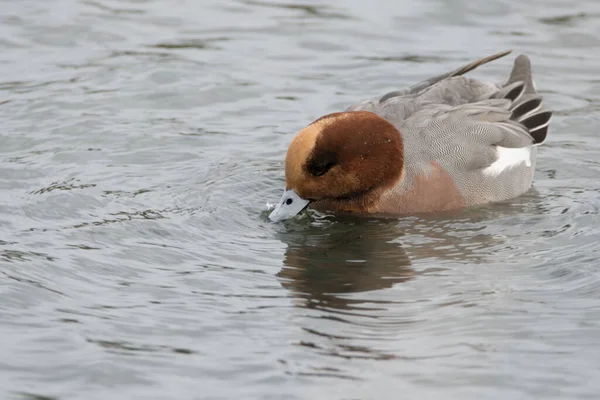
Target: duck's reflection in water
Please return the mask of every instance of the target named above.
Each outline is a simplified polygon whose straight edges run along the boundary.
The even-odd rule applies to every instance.
[[[298,314],[297,322],[303,331],[298,341],[300,345],[312,347],[321,353],[345,359],[352,358],[388,359],[407,356],[396,345],[400,334],[407,338],[418,337],[424,326],[423,308],[446,307],[447,294],[436,290],[448,290],[447,279],[441,277],[464,265],[483,264],[493,261],[495,252],[505,247],[511,235],[502,233],[517,230],[523,215],[540,214],[532,196],[526,199],[442,215],[386,219],[374,218],[341,217],[303,220],[287,223],[276,237],[287,245],[279,276],[281,284],[295,296],[295,306],[309,312]],[[423,276],[432,276],[430,284],[410,283]],[[387,291],[394,285],[410,284],[412,289]],[[456,288],[452,295],[460,294],[460,289]],[[432,298],[441,298],[439,305]]]
[[[527,196],[512,201],[440,215],[400,218],[335,217],[314,220],[307,218],[302,221],[287,224],[285,229],[277,234],[277,238],[287,245],[282,268],[278,274],[283,285],[304,301],[298,306],[313,307],[344,308],[348,306],[350,297],[343,294],[371,291],[388,288],[411,279],[418,275],[443,270],[447,262],[471,263],[484,264],[493,252],[505,245],[506,236],[502,233],[503,229],[515,229],[515,223],[519,223],[519,215],[537,213],[536,193],[532,192]],[[415,263],[420,263],[416,271],[410,265]]]
[[[392,287],[396,283],[403,282],[413,277],[414,272],[410,265],[410,260],[400,244],[396,241],[401,234],[397,228],[397,221],[348,219],[344,219],[327,226],[310,226],[300,230],[281,233],[279,238],[288,245],[283,262],[284,266],[278,275],[281,279],[282,285],[292,291],[300,298],[305,300],[302,305],[306,307],[347,308],[352,301],[338,294],[370,291]]]

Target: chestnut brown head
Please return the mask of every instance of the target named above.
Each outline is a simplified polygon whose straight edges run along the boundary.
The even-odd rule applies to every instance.
[[[380,189],[392,186],[401,177],[403,162],[403,146],[400,133],[391,123],[374,113],[362,111],[329,114],[315,121],[297,134],[290,145],[286,156],[285,165],[286,188],[281,201],[270,216],[273,221],[289,218],[302,211],[310,202],[351,203],[359,199],[371,198]]]

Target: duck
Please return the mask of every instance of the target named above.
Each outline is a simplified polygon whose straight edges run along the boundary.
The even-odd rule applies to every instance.
[[[414,85],[354,104],[344,110],[327,114],[315,120],[296,134],[289,145],[285,157],[285,186],[282,197],[269,215],[270,221],[277,222],[292,218],[309,208],[324,212],[396,216],[449,211],[512,199],[526,193],[532,187],[538,147],[546,141],[552,113],[544,104],[533,83],[531,61],[527,55],[521,54],[515,58],[510,75],[501,82],[486,82],[463,76],[476,68],[510,54],[513,50],[506,50],[475,60],[452,71],[429,78]]]

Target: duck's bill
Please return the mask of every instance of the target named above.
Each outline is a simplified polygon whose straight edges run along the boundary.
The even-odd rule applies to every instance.
[[[269,219],[276,222],[294,217],[308,207],[310,201],[302,198],[292,189],[288,190],[285,190],[280,201],[269,216]]]

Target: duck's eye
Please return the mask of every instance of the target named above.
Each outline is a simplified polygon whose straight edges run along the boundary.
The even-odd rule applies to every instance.
[[[306,172],[314,177],[319,177],[327,173],[330,169],[336,165],[338,160],[337,156],[335,152],[331,150],[324,149],[321,147],[316,150],[313,150],[313,152],[307,161],[304,167]]]
[[[314,164],[310,166],[310,171],[313,176],[317,176],[318,177],[323,175],[329,171],[335,164],[334,162],[328,162],[324,163],[320,163]]]
[[[293,199],[292,198],[288,198],[285,203],[287,204],[285,205],[291,205],[293,203]]]

